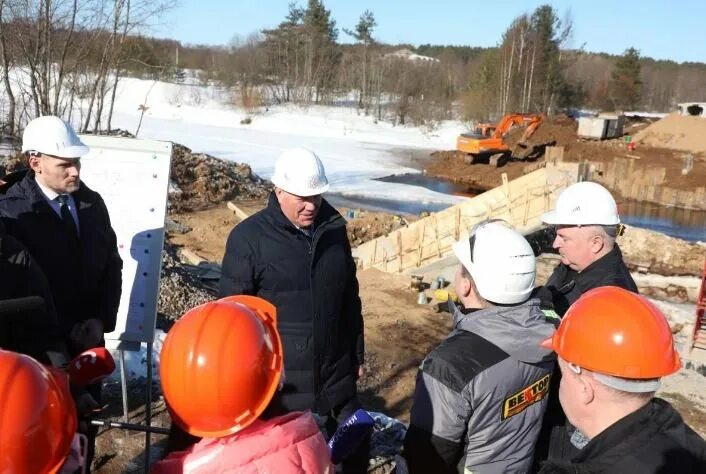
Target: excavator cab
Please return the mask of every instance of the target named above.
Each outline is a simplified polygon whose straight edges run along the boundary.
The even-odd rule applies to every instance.
[[[491,137],[494,132],[496,128],[495,124],[483,123],[479,123],[470,131],[462,134],[461,136],[469,138],[487,138]]]

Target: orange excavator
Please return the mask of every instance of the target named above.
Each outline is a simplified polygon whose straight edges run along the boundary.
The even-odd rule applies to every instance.
[[[546,117],[542,114],[507,114],[496,125],[486,124],[480,124],[470,133],[461,134],[457,139],[457,150],[465,155],[466,162],[470,164],[486,162],[494,166],[501,166],[513,157],[512,151],[502,139],[512,128],[524,126],[526,129],[518,143],[520,147],[527,148],[526,142],[530,137],[543,122]]]

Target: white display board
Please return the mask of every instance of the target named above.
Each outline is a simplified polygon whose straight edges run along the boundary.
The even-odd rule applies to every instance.
[[[91,148],[90,153],[82,158],[81,178],[89,187],[101,195],[107,206],[112,226],[116,233],[118,250],[123,262],[122,281],[122,292],[115,331],[105,336],[107,348],[139,351],[140,343],[153,341],[156,321],[161,261],[164,238],[172,144],[160,141],[84,135],[80,138]]]

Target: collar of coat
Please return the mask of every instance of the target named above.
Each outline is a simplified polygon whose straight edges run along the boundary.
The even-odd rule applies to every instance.
[[[315,220],[313,227],[313,234],[319,236],[324,232],[337,227],[345,227],[345,221],[338,211],[329,204],[326,200],[322,198],[321,206]],[[267,214],[274,224],[293,232],[301,232],[285,216],[282,211],[279,203],[273,190],[269,196],[267,208]]]
[[[24,169],[13,173],[7,176],[6,183],[3,187],[2,191],[9,197],[22,197],[28,200],[32,208],[36,212],[53,212],[47,201],[46,197],[39,187],[36,181],[34,172],[28,169]],[[81,179],[78,190],[71,194],[76,204],[77,212],[92,206],[95,200],[94,196],[96,193],[89,189]]]
[[[606,274],[614,273],[616,268],[624,265],[622,253],[617,243],[616,243],[611,251],[605,255],[589,265],[582,272],[576,272],[566,265],[560,264],[563,271],[561,280],[563,284],[570,280],[574,280],[582,293],[594,287],[603,280]]]
[[[505,305],[493,306],[464,314],[453,302],[449,301],[454,317],[454,331],[466,331],[479,335],[497,346],[517,360],[530,363],[537,363],[555,360],[553,352],[540,346],[541,342],[552,335],[555,330],[553,322],[548,320],[540,308],[540,300],[536,298],[531,298],[524,302],[516,305]]]
[[[638,452],[644,442],[659,432],[678,426],[683,422],[680,415],[664,400],[654,397],[649,403],[618,421],[590,440],[588,444],[571,461],[575,463],[588,463],[596,467],[601,466],[608,469],[617,462],[621,460],[624,455]],[[597,460],[593,464],[591,460]]]

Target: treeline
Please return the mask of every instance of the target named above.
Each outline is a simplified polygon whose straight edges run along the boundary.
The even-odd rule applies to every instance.
[[[80,123],[82,131],[110,128],[116,88],[120,77],[137,64],[153,67],[154,58],[145,58],[135,53],[136,33],[148,28],[165,10],[174,6],[174,0],[82,0],[0,0],[0,66],[2,85],[2,132],[12,136],[27,121],[37,116],[51,114],[61,116]]]
[[[425,44],[419,46],[382,44],[375,39],[376,20],[372,11],[362,12],[357,25],[338,27],[322,0],[308,0],[305,6],[290,5],[289,15],[276,28],[255,33],[246,38],[238,38],[224,48],[188,47],[183,51],[183,67],[201,70],[205,78],[237,88],[242,105],[249,106],[264,102],[338,103],[345,96],[364,112],[389,117],[400,123],[425,123],[448,117],[479,119],[493,118],[511,111],[554,113],[574,108],[669,111],[679,102],[706,99],[706,64],[659,61],[641,57],[637,49],[629,47],[621,57],[567,48],[573,34],[573,19],[566,15],[562,19],[553,7],[544,5],[515,19],[499,39],[498,46],[490,48]],[[341,44],[342,35],[354,44]],[[427,62],[413,55],[434,58]]]
[[[678,63],[641,57],[639,51],[630,47],[621,57],[569,49],[574,21],[547,4],[514,19],[492,48],[424,44],[420,46],[382,44],[374,37],[378,25],[373,12],[364,10],[355,25],[337,25],[322,0],[307,0],[305,5],[292,4],[277,27],[240,37],[221,47],[190,45],[148,37],[149,27],[175,0],[115,0],[108,2],[92,0],[0,0],[0,63],[4,96],[0,118],[5,133],[12,133],[30,117],[51,113],[79,121],[83,130],[109,129],[117,84],[126,75],[171,81],[183,80],[185,69],[196,71],[203,84],[216,84],[232,89],[239,106],[252,107],[273,103],[325,104],[346,102],[367,114],[398,123],[432,124],[447,118],[493,119],[507,112],[540,112],[550,114],[573,108],[669,111],[677,102],[706,100],[706,64]]]

